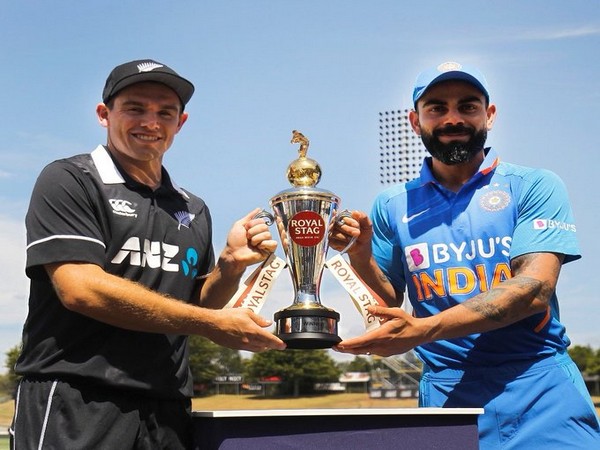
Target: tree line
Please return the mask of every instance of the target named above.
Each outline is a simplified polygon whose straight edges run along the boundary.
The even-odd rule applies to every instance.
[[[259,382],[265,379],[279,379],[277,394],[288,396],[306,395],[313,392],[315,384],[337,382],[341,373],[349,372],[370,372],[381,367],[381,358],[356,356],[352,361],[337,362],[324,350],[299,350],[271,351],[253,354],[248,358],[243,358],[239,351],[222,347],[205,338],[198,336],[191,336],[189,340],[190,350],[190,365],[197,394],[204,395],[212,393],[215,380],[224,375],[241,375],[246,383]],[[569,349],[569,353],[586,378],[600,375],[600,350],[587,346],[574,345]],[[6,353],[5,366],[8,372],[0,377],[0,401],[9,399],[14,393],[19,378],[13,370],[21,348],[16,345]]]

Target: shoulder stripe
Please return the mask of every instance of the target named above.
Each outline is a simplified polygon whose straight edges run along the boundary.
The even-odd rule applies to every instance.
[[[36,245],[53,240],[58,239],[65,239],[80,240],[87,241],[99,244],[104,248],[106,247],[105,243],[97,239],[84,236],[66,235],[56,235],[50,236],[33,242],[26,246],[26,250],[27,250]]]
[[[490,166],[482,170],[481,169],[481,173],[484,175],[486,175],[489,173],[499,165],[500,160],[498,157],[494,159],[494,160]]]
[[[544,327],[547,324],[551,317],[550,311],[550,307],[547,307],[545,316],[544,317],[541,321],[534,329],[534,333],[539,333]]]

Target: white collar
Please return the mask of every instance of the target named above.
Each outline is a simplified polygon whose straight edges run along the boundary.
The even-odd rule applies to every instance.
[[[91,152],[91,156],[97,169],[103,183],[106,184],[121,184],[125,183],[125,180],[106,149],[103,145],[99,145]],[[174,189],[187,200],[191,197],[183,190],[171,179],[171,183]]]

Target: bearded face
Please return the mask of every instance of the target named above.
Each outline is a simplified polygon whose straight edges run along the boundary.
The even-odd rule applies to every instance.
[[[430,133],[424,130],[421,133],[422,142],[432,157],[447,165],[454,165],[470,161],[477,153],[483,149],[487,138],[487,129],[483,128],[478,130],[472,127],[461,125],[448,125],[444,127],[436,129]],[[457,134],[467,134],[471,137],[466,141],[462,140],[452,140],[446,143],[441,142],[439,136],[451,136]]]

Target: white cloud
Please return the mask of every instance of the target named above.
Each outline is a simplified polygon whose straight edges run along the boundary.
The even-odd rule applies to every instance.
[[[578,27],[558,29],[554,29],[532,30],[524,34],[522,37],[526,39],[535,40],[558,40],[600,35],[600,26],[596,25],[586,25]]]
[[[590,37],[595,37],[600,35],[600,26],[596,25],[582,25],[569,27],[567,26],[561,28],[555,27],[536,28],[530,27],[526,28],[518,27],[509,32],[498,33],[479,38],[479,42],[486,45],[499,43],[510,42],[537,41],[548,41],[569,40]],[[476,54],[462,53],[457,56],[457,60],[497,61],[503,57],[499,54]],[[452,45],[467,45],[466,41],[459,37],[454,37],[455,41]],[[532,54],[519,54],[521,58],[532,57]],[[511,55],[512,60],[518,55]],[[540,54],[533,55],[539,58]]]

